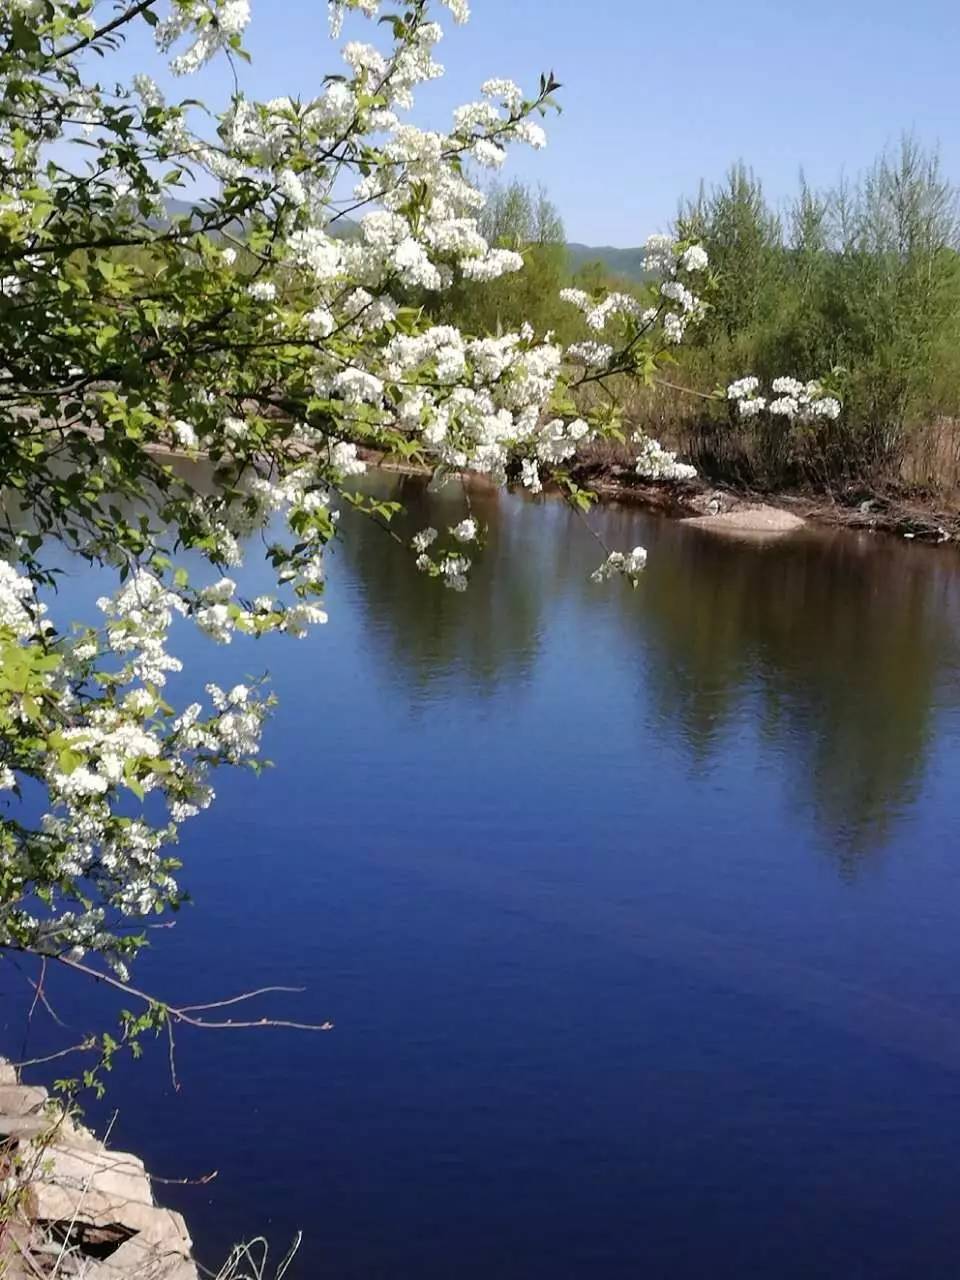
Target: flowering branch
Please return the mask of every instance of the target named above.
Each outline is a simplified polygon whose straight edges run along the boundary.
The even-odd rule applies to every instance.
[[[218,769],[260,767],[260,734],[272,700],[261,687],[207,685],[204,701],[177,708],[167,700],[167,678],[182,667],[171,636],[185,622],[222,644],[277,633],[299,638],[324,622],[324,553],[339,533],[339,503],[348,502],[409,547],[418,569],[461,591],[485,536],[469,509],[444,531],[398,532],[399,506],[349,491],[367,450],[428,465],[437,479],[470,471],[538,493],[553,481],[580,510],[590,501],[565,471],[583,443],[623,436],[615,396],[616,379],[650,380],[705,307],[693,286],[709,268],[700,246],[653,238],[647,258],[660,280],[650,306],[624,294],[564,293],[583,318],[585,336],[567,348],[527,326],[491,337],[432,323],[422,303],[461,281],[490,281],[523,268],[522,255],[484,240],[478,219],[486,197],[466,176],[470,165],[498,169],[511,145],[542,149],[557,80],[545,74],[531,94],[504,78],[484,81],[478,98],[456,109],[447,132],[419,129],[407,119],[419,87],[443,74],[435,53],[444,33],[426,0],[395,7],[372,0],[333,0],[334,34],[346,17],[379,18],[380,45],[348,39],[341,71],[320,81],[313,99],[253,101],[239,87],[219,112],[168,100],[146,72],[105,89],[85,54],[92,45],[106,58],[142,18],[174,73],[185,76],[216,56],[242,60],[248,0],[175,0],[161,17],[153,0],[139,0],[97,28],[86,5],[59,0],[13,0],[0,14],[0,206],[0,479],[10,497],[0,529],[0,950],[31,952],[138,998],[148,1012],[126,1032],[175,1027],[322,1026],[201,1016],[254,994],[207,1006],[165,1006],[129,985],[129,966],[146,943],[149,925],[182,901],[176,846],[181,825],[211,805]],[[58,574],[48,552],[53,543],[116,574],[115,588],[98,599],[99,626],[77,626],[48,612]],[[265,594],[245,600],[231,574],[259,537],[275,581]],[[635,437],[638,474],[679,481],[693,470],[641,433]],[[641,549],[608,553],[600,577],[619,571],[635,582],[646,555]],[[209,487],[170,463],[169,451],[209,461]],[[576,393],[596,384],[607,402],[581,413]],[[24,803],[26,780],[46,795],[39,822]],[[218,193],[172,212],[199,180]],[[363,211],[351,235],[335,234],[348,211]],[[465,0],[447,0],[454,21],[467,20]]]

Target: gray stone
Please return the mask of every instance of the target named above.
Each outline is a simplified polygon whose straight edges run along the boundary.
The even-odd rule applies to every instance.
[[[0,1113],[8,1116],[17,1117],[40,1111],[48,1099],[47,1091],[41,1087],[0,1083]]]
[[[77,1124],[69,1116],[38,1112],[20,1116],[0,1114],[0,1143],[7,1139],[17,1142],[24,1142],[41,1139],[47,1139],[61,1145],[88,1151],[101,1151],[102,1146],[91,1132],[82,1126]]]
[[[119,1225],[135,1228],[136,1234],[127,1239],[107,1258],[89,1267],[85,1274],[91,1280],[118,1280],[135,1277],[139,1280],[197,1280],[197,1270],[190,1256],[191,1241],[182,1216],[172,1211],[144,1206],[131,1206]]]
[[[44,1153],[44,1163],[50,1165],[42,1180],[68,1189],[96,1191],[119,1204],[131,1202],[146,1205],[153,1205],[152,1191],[142,1161],[129,1153],[92,1149],[86,1150],[57,1142]]]
[[[133,1241],[129,1241],[104,1261],[88,1264],[83,1273],[84,1280],[199,1280],[197,1268],[193,1261],[178,1255],[165,1254],[136,1246]]]
[[[762,540],[779,537],[795,532],[804,527],[805,521],[791,512],[762,504],[751,506],[744,506],[716,514],[687,518],[683,520],[683,524],[730,537],[753,540]]]
[[[42,1136],[50,1132],[53,1123],[50,1118],[42,1115],[14,1116],[0,1115],[0,1141],[7,1139],[17,1142],[29,1141]]]

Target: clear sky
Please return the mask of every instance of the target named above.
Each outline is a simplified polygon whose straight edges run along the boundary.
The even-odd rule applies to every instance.
[[[563,114],[548,119],[549,146],[544,152],[518,151],[504,172],[544,184],[564,217],[568,238],[595,244],[634,245],[669,223],[681,194],[693,194],[701,178],[715,182],[738,157],[752,165],[777,203],[792,193],[801,166],[814,184],[831,183],[843,172],[852,177],[907,129],[928,145],[939,146],[947,174],[960,182],[960,0],[725,0],[687,0],[683,5],[662,0],[473,0],[470,25],[457,28],[441,9],[447,34],[437,54],[448,70],[444,81],[423,87],[414,120],[429,127],[447,124],[452,106],[476,97],[482,79],[503,74],[533,88],[540,71],[553,68],[562,83]],[[242,71],[244,86],[257,97],[316,94],[324,73],[340,70],[337,48],[328,38],[324,0],[252,0],[253,17],[246,41],[255,61]],[[206,72],[199,85],[181,81],[182,93],[212,97],[227,85],[220,72]],[[367,25],[366,39],[377,39],[377,29]]]

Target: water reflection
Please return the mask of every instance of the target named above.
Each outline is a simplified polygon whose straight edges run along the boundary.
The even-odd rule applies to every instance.
[[[645,584],[644,604],[652,650],[648,668],[650,686],[665,722],[677,724],[695,755],[721,750],[732,723],[745,715],[755,720],[767,750],[785,755],[797,780],[796,803],[810,807],[850,852],[884,839],[892,818],[915,797],[935,732],[937,711],[949,699],[957,658],[958,581],[956,556],[843,534],[806,536],[763,547],[724,542],[701,532],[672,528],[656,544],[660,562]]]
[[[634,696],[659,733],[678,737],[693,769],[701,773],[724,756],[738,734],[755,733],[765,753],[783,758],[795,809],[811,813],[832,839],[844,870],[853,871],[863,851],[884,842],[897,815],[914,799],[928,760],[940,710],[953,705],[960,612],[960,563],[954,552],[903,545],[862,534],[814,532],[763,545],[730,541],[619,505],[591,512],[590,523],[611,547],[649,546],[650,566],[637,593],[617,583],[599,589],[588,577],[602,553],[577,517],[559,502],[472,490],[468,499],[489,533],[466,595],[455,595],[410,572],[409,554],[355,519],[341,549],[360,592],[370,627],[399,678],[421,686],[458,672],[480,697],[515,689],[530,679],[543,648],[579,629],[601,640],[588,665],[571,664],[570,682],[588,682],[604,662],[634,664],[638,676],[623,698]],[[409,511],[408,532],[429,524],[442,528],[461,516],[465,497],[456,484],[432,495],[420,478],[405,478],[398,486]]]
[[[486,527],[484,551],[474,559],[470,590],[462,594],[441,589],[435,581],[413,570],[411,553],[388,538],[366,520],[346,513],[344,542],[337,547],[358,582],[371,636],[383,647],[384,661],[397,666],[400,678],[421,689],[448,673],[463,673],[482,695],[523,679],[536,659],[548,606],[562,576],[566,513],[555,503],[543,510],[474,486],[468,493],[452,482],[433,494],[421,477],[401,477],[394,486],[377,477],[371,483],[391,493],[407,507],[401,530],[406,538],[429,524],[443,531],[463,517],[467,501],[476,519]]]
[[[446,682],[452,703],[514,696],[537,680],[538,667],[550,659],[565,663],[569,688],[589,688],[605,671],[617,667],[622,703],[616,715],[636,718],[636,749],[667,740],[679,742],[693,776],[704,777],[745,741],[756,741],[760,758],[777,759],[798,821],[810,816],[821,827],[846,874],[853,873],[867,851],[884,845],[897,818],[918,795],[943,713],[955,706],[960,647],[960,558],[955,551],[904,545],[853,533],[810,532],[770,544],[730,542],[624,505],[606,505],[590,513],[590,527],[612,548],[649,547],[649,567],[636,593],[617,581],[600,588],[588,576],[604,553],[580,519],[561,502],[451,483],[435,494],[422,478],[381,475],[370,476],[366,485],[405,503],[401,532],[407,537],[427,524],[443,529],[461,519],[467,505],[487,531],[466,594],[451,593],[413,570],[410,554],[366,520],[344,509],[345,538],[333,549],[335,588],[340,565],[365,617],[365,643],[380,654],[380,669],[425,705]],[[202,491],[212,481],[203,465],[173,458],[170,464]]]
[[[214,1184],[162,1187],[163,1200],[185,1211],[203,1258],[218,1265],[234,1241],[262,1228],[279,1246],[301,1228],[307,1235],[297,1276],[370,1276],[467,1277],[762,1277],[951,1275],[960,1242],[955,1204],[958,995],[954,779],[960,739],[955,703],[960,576],[951,553],[817,534],[768,547],[721,543],[675,523],[610,505],[591,517],[611,546],[648,545],[651,564],[639,590],[588,581],[602,551],[559,501],[471,491],[475,514],[491,529],[469,593],[454,596],[415,574],[408,553],[356,518],[330,557],[329,624],[306,640],[217,647],[185,626],[175,639],[187,670],[169,686],[178,706],[212,675],[223,685],[269,666],[280,701],[267,749],[277,764],[255,783],[226,771],[214,809],[186,828],[181,849],[196,910],[184,911],[137,971],[143,988],[197,1003],[253,986],[307,987],[264,1013],[337,1022],[330,1038],[267,1033],[177,1041],[182,1091],[171,1089],[162,1043],[141,1063],[119,1062],[99,1122],[121,1109],[113,1138],[171,1179],[220,1169]],[[29,1012],[35,991],[9,971],[0,1009],[36,1058],[63,1048],[66,1030]],[[434,497],[406,479],[407,531],[458,520],[465,500],[455,488]],[[103,991],[46,987],[74,1038],[102,1021]],[[101,587],[80,569],[63,581],[62,616],[88,606]],[[269,589],[253,545],[241,584],[248,595]]]

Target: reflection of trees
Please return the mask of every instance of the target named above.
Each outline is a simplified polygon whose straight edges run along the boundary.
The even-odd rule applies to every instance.
[[[335,550],[351,567],[368,620],[371,642],[385,646],[391,666],[418,688],[448,672],[464,672],[478,691],[492,693],[496,686],[521,678],[538,650],[544,611],[556,587],[561,551],[552,552],[537,525],[550,520],[550,504],[536,505],[474,486],[468,491],[474,517],[487,528],[483,550],[462,548],[473,561],[468,592],[454,593],[414,569],[410,548],[399,546],[364,518],[344,510],[344,537]],[[391,495],[402,500],[407,511],[395,520],[396,529],[405,539],[430,524],[443,533],[465,515],[465,496],[459,484],[451,481],[437,493],[429,493],[423,477],[402,477]],[[391,488],[385,477],[372,477],[367,484],[386,494]],[[554,561],[552,574],[544,562]]]
[[[593,511],[590,521],[611,547],[649,546],[650,564],[637,593],[617,581],[598,589],[587,577],[602,554],[564,505],[471,490],[475,515],[489,526],[487,547],[477,556],[469,592],[456,596],[411,570],[409,553],[354,518],[341,549],[357,581],[371,634],[403,678],[421,687],[436,677],[460,672],[484,695],[523,678],[536,660],[547,625],[553,651],[568,655],[571,687],[591,682],[581,655],[598,664],[634,655],[648,705],[661,732],[677,731],[693,759],[703,764],[737,748],[733,739],[745,730],[785,762],[777,770],[795,782],[796,803],[809,805],[846,856],[885,837],[890,821],[917,793],[935,730],[935,717],[959,660],[960,577],[953,554],[846,535],[806,536],[763,546],[726,541],[625,507],[609,506]],[[406,534],[429,524],[443,529],[462,515],[463,493],[453,483],[435,496],[417,479],[402,482]]]
[[[738,714],[755,718],[766,746],[802,763],[803,786],[820,817],[849,848],[883,837],[891,816],[915,794],[929,750],[944,671],[958,661],[955,624],[960,598],[954,557],[935,562],[925,549],[862,541],[851,535],[801,538],[762,547],[728,542],[673,526],[665,530],[643,588],[644,627],[653,642],[648,656],[650,693],[663,718],[679,726],[690,747],[701,756],[718,751]]]

